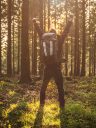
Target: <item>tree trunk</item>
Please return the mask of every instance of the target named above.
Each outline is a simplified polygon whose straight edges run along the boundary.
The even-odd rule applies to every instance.
[[[23,0],[22,9],[22,25],[21,40],[21,75],[20,82],[22,83],[26,82],[24,83],[27,83],[31,81],[30,76],[30,66],[29,51],[28,36],[28,29],[29,15],[29,0]]]
[[[2,64],[1,55],[1,0],[0,1],[0,76],[1,74],[1,62]]]
[[[73,44],[73,38],[71,36],[71,69],[70,76],[74,75],[73,74],[73,49],[74,51]]]
[[[12,63],[11,58],[12,60],[11,55],[11,10],[12,0],[8,0],[8,38],[7,51],[7,75],[10,76],[12,75]]]
[[[39,8],[40,12],[40,26],[43,31],[43,0],[40,0],[40,10]]]
[[[56,24],[57,26],[56,19],[56,0],[54,0],[54,4],[55,8],[54,6],[55,10],[54,20],[55,19],[54,21],[55,27],[56,30]]]
[[[94,33],[94,77],[96,74],[96,33]]]
[[[19,8],[18,12],[19,10],[18,14],[19,12],[18,17],[18,53],[17,58],[18,56],[17,67],[17,72],[19,75],[20,71],[20,51],[21,39],[21,27],[20,14],[21,16],[20,7],[20,0],[18,0]]]
[[[83,0],[82,3],[82,8],[83,14],[82,15],[83,21],[82,19],[83,26],[82,39],[82,65],[81,72],[81,76],[85,76],[86,74],[85,68],[86,62],[86,38],[85,29],[86,31],[85,24],[85,2],[86,4],[85,0]]]
[[[40,19],[40,28],[43,30],[41,31],[45,30],[42,28],[44,28],[43,17],[43,12],[44,4],[44,0],[40,0],[40,11],[39,15]],[[41,62],[42,64],[42,54],[41,53],[42,53],[41,49],[41,45],[39,43],[40,48],[40,67],[39,65],[40,68],[39,73],[42,78],[42,70],[43,68]],[[40,42],[41,44],[41,39]]]
[[[34,31],[34,35],[33,33],[34,38],[33,39],[33,43],[32,47],[33,51],[32,49],[33,53],[32,51],[33,54],[32,57],[33,55],[32,60],[33,58],[32,63],[32,74],[33,76],[37,75],[37,34],[35,30]]]
[[[44,2],[44,16],[43,21],[44,27],[44,31],[46,31],[46,0]]]
[[[15,25],[14,20],[14,0],[13,1],[13,11],[12,9],[13,13],[13,22],[12,20],[13,24],[13,76],[15,73],[15,52],[14,47],[15,49],[14,42],[15,42],[14,39],[14,35],[15,31],[14,33],[15,28],[14,30]]]
[[[68,41],[66,41],[65,46],[65,57],[66,61],[65,66],[65,74],[67,77],[68,73]]]
[[[75,0],[75,39],[74,50],[75,48],[74,53],[74,74],[75,76],[79,76],[80,74],[80,59],[79,46],[79,11],[78,4],[78,0]]]
[[[48,0],[48,31],[50,28],[50,0]]]

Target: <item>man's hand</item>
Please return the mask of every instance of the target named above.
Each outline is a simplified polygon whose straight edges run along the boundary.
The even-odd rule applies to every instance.
[[[69,24],[72,24],[73,22],[73,15],[70,15],[68,19]]]
[[[68,17],[68,21],[65,29],[65,34],[67,32],[68,33],[72,24],[73,24],[73,15],[70,15],[69,19]]]
[[[40,39],[41,39],[43,34],[43,30],[41,29],[39,23],[40,25],[39,18],[33,18],[32,21],[35,28],[38,34]]]
[[[36,18],[34,18],[32,19],[33,23],[36,23]]]
[[[32,19],[33,23],[41,24],[40,23],[38,18],[34,18]]]

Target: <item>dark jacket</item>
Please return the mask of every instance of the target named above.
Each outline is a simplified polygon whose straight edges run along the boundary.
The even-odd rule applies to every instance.
[[[53,62],[60,63],[61,62],[62,52],[62,47],[66,37],[67,37],[68,33],[72,23],[73,22],[69,21],[66,26],[64,30],[61,35],[57,35],[58,45],[58,54],[57,52],[58,57],[58,61],[57,61],[53,59],[55,58],[51,57],[47,58],[49,57],[45,58],[43,56],[43,62],[46,64],[48,64],[48,62],[51,63],[55,63]],[[42,31],[41,29],[37,23],[35,22],[34,21],[34,25],[37,32],[39,36],[40,40],[42,40],[42,36],[44,32],[43,33],[43,29]],[[42,50],[42,45],[41,47],[41,52]]]

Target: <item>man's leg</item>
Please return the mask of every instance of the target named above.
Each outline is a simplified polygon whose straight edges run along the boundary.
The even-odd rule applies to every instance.
[[[49,68],[47,66],[44,70],[43,79],[43,81],[40,93],[40,104],[43,105],[44,105],[45,101],[45,95],[46,89],[51,77],[51,73]]]
[[[65,103],[64,98],[64,92],[63,83],[63,79],[60,67],[58,66],[57,65],[54,69],[54,75],[55,81],[57,85],[59,96],[60,107],[64,107]]]

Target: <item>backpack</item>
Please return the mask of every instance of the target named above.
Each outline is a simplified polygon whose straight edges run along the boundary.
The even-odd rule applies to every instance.
[[[58,52],[58,44],[56,34],[54,33],[48,32],[50,33],[44,33],[42,36],[42,52],[44,60],[44,63],[47,64],[51,64],[57,62],[58,58],[57,54]]]

